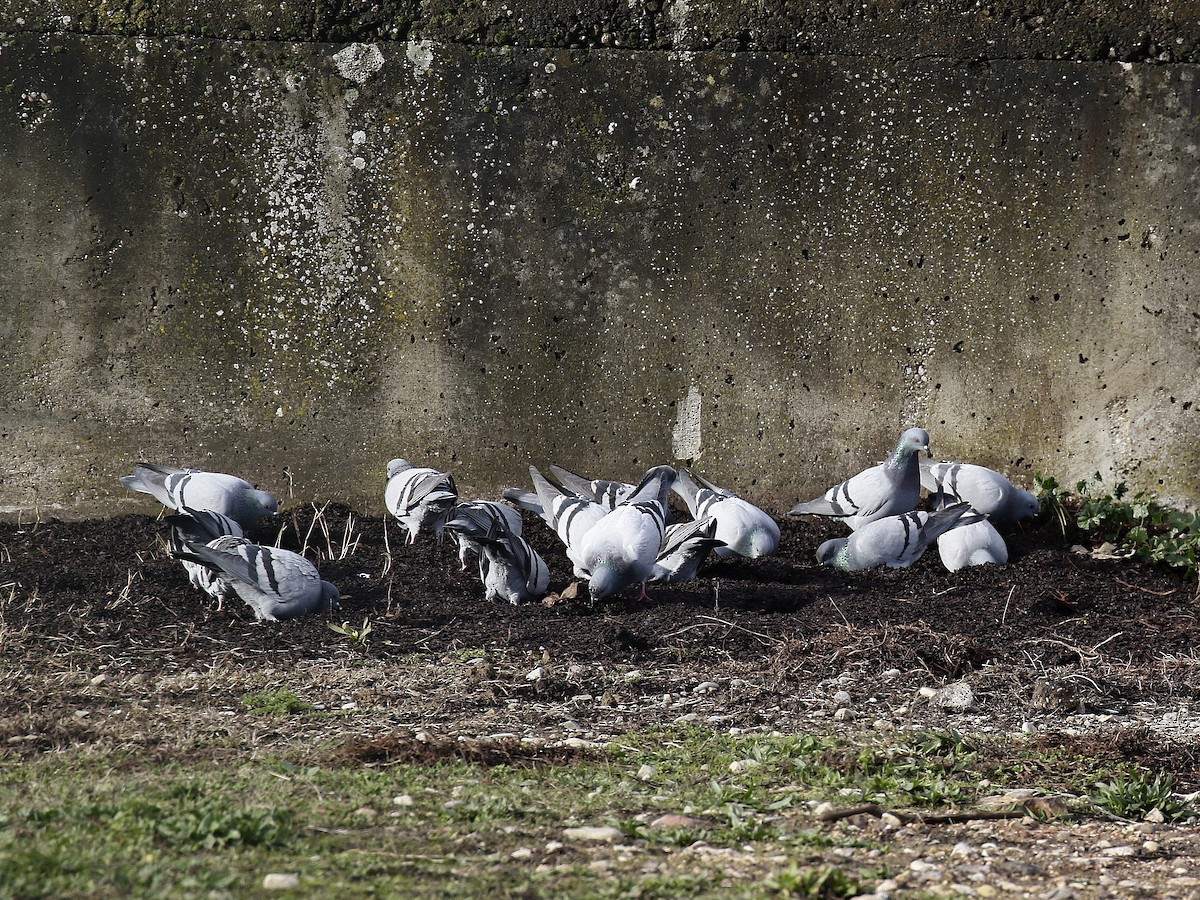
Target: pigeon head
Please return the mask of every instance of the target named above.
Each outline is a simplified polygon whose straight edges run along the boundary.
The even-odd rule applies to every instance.
[[[924,451],[927,456],[932,456],[930,448],[930,438],[928,432],[920,428],[910,428],[901,435],[899,445],[897,449],[906,455],[912,453]]]
[[[340,605],[341,595],[339,589],[331,583],[326,581],[321,581],[321,610],[328,611],[336,608]]]
[[[753,530],[744,536],[733,549],[742,556],[748,558],[758,558],[772,554],[777,550],[779,541],[778,533],[764,527],[760,527]]]
[[[819,564],[832,566],[837,568],[846,569],[848,565],[848,556],[849,550],[847,538],[828,540],[821,544],[817,551],[816,557]]]
[[[618,568],[610,562],[602,562],[592,568],[589,584],[589,593],[593,600],[602,600],[623,589],[627,584]]]
[[[266,491],[256,490],[251,493],[252,498],[262,507],[266,515],[273,515],[277,513],[278,509],[278,503],[277,499],[274,495]]]
[[[1037,516],[1040,511],[1040,502],[1034,493],[1017,488],[1009,504],[1013,521]]]

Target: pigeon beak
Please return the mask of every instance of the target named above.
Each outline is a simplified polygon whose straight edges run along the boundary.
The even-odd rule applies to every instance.
[[[932,458],[932,453],[931,449],[927,446],[925,449],[926,455],[928,458]]]

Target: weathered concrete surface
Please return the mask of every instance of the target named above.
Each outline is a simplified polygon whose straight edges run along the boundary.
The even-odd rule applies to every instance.
[[[420,39],[357,44],[208,41],[192,37],[121,37],[32,30],[11,36],[0,59],[0,509],[76,515],[145,506],[115,481],[137,458],[191,463],[246,475],[285,496],[335,498],[378,510],[386,460],[396,455],[454,470],[464,491],[483,495],[524,479],[530,461],[620,477],[677,456],[778,510],[878,458],[906,424],[929,426],[937,453],[991,463],[1028,482],[1035,468],[1069,479],[1100,469],[1189,502],[1200,501],[1200,344],[1197,71],[1193,65],[1035,60],[886,59],[806,54],[494,48]]]

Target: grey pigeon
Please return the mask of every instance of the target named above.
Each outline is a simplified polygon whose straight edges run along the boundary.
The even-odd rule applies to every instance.
[[[614,480],[594,479],[590,480],[552,464],[549,469],[557,481],[568,491],[597,503],[612,511],[615,507],[636,488],[636,485]]]
[[[168,544],[171,553],[186,552],[190,543],[203,544],[215,550],[228,550],[250,542],[244,538],[242,528],[232,518],[207,510],[194,510],[184,507],[179,514],[167,518],[166,522],[171,528]],[[182,558],[182,564],[189,577],[190,583],[217,601],[217,611],[222,610],[225,601],[236,595],[229,579],[207,565]]]
[[[510,532],[503,525],[498,525],[492,532],[479,538],[481,550],[480,561],[480,572],[485,588],[485,600],[503,598],[513,604],[542,599],[546,594],[549,582],[549,573],[544,560],[523,538]]]
[[[578,550],[580,567],[589,579],[589,593],[594,600],[600,600],[635,584],[641,585],[639,599],[645,599],[645,583],[651,576],[665,538],[665,514],[660,499],[664,482],[674,482],[676,471],[668,466],[659,466],[648,470],[641,483],[623,502],[601,519],[584,535]]]
[[[695,578],[711,550],[723,547],[723,542],[714,537],[718,522],[710,516],[700,519],[667,526],[663,544],[653,566],[649,582],[674,583],[687,581]]]
[[[685,468],[680,471],[674,488],[695,518],[712,517],[716,522],[715,538],[725,544],[713,550],[717,555],[727,557],[739,556],[755,558],[773,554],[778,548],[781,533],[778,524],[764,511],[726,489],[718,487]]]
[[[826,541],[818,548],[817,559],[820,564],[828,565],[847,571],[857,571],[881,565],[896,568],[909,567],[919,559],[930,545],[964,516],[970,508],[968,503],[959,503],[934,512],[913,511],[868,522],[848,537]]]
[[[503,527],[512,535],[520,537],[522,532],[521,513],[506,504],[491,501],[473,500],[459,503],[453,510],[445,525],[445,529],[450,532],[458,544],[460,562],[465,572],[470,557],[481,555],[480,538],[486,536],[494,527]]]
[[[120,478],[122,484],[135,491],[150,494],[166,507],[178,511],[186,507],[193,510],[209,510],[231,518],[245,528],[251,527],[263,516],[274,514],[278,508],[277,499],[269,492],[257,490],[248,482],[236,476],[190,468],[181,468],[141,462],[136,465],[133,474]]]
[[[929,435],[923,428],[910,428],[903,433],[893,451],[883,463],[869,468],[831,488],[820,498],[798,504],[788,515],[816,515],[841,518],[853,531],[872,521],[915,510],[920,497],[919,451],[929,452]]]
[[[229,580],[234,590],[251,608],[259,621],[272,621],[288,619],[314,612],[327,611],[340,600],[340,593],[335,585],[321,579],[315,565],[303,556],[287,550],[246,542],[237,546],[222,548],[191,542],[185,550],[173,554],[178,558],[206,565]]]
[[[549,481],[535,467],[530,466],[530,474],[536,493],[508,487],[502,495],[522,509],[536,513],[553,529],[566,548],[566,552],[573,565],[575,577],[586,577],[588,573],[579,554],[579,548],[586,534],[610,512],[604,506],[563,490]]]
[[[459,499],[453,476],[428,467],[418,467],[403,459],[393,459],[388,463],[384,505],[408,531],[408,543],[414,544],[422,528],[430,527],[440,540],[444,525]]]
[[[1040,506],[1038,499],[1033,493],[1015,486],[1009,479],[997,471],[980,465],[951,461],[931,463],[921,459],[920,476],[922,486],[932,494],[937,502],[937,495],[944,495],[950,502],[965,501],[995,524],[1010,525],[1022,519],[1037,516]]]
[[[597,503],[610,510],[614,509],[638,489],[638,485],[619,481],[599,479],[589,480],[553,464],[550,468],[552,474],[566,490]],[[670,479],[662,479],[659,500],[663,508],[667,523],[671,522],[671,512],[669,506],[669,499],[673,483]]]
[[[964,567],[991,564],[1006,564],[1008,560],[1008,550],[1004,539],[988,519],[971,510],[978,517],[971,521],[961,520],[936,540],[940,557],[947,570],[954,572]]]

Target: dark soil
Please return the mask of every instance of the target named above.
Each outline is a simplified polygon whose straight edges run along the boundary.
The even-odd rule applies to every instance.
[[[95,720],[66,717],[67,709],[100,712],[127,699],[130,688],[105,694],[88,680],[97,675],[178,699],[185,692],[168,679],[187,673],[212,673],[196,701],[236,708],[254,677],[269,685],[275,673],[324,667],[334,672],[436,659],[452,673],[440,698],[437,686],[363,695],[383,708],[406,702],[410,721],[488,722],[514,716],[514,698],[549,703],[595,694],[595,720],[612,728],[643,723],[652,699],[675,689],[682,670],[716,682],[752,685],[712,698],[713,720],[748,726],[808,719],[850,677],[852,693],[902,709],[917,689],[966,678],[980,699],[974,724],[1016,731],[1030,715],[1128,714],[1131,727],[1200,698],[1200,669],[1193,655],[1197,632],[1196,588],[1168,571],[1125,560],[1102,560],[1071,553],[1054,523],[1026,526],[1008,535],[1012,563],[947,573],[934,551],[910,569],[847,574],[816,566],[813,552],[822,540],[844,532],[835,522],[785,519],[780,554],[763,560],[712,561],[695,583],[650,588],[651,602],[628,599],[592,606],[586,595],[517,607],[486,602],[474,569],[462,572],[453,542],[406,544],[398,525],[330,504],[314,524],[314,506],[298,507],[259,527],[259,539],[306,552],[343,592],[343,605],[330,616],[260,625],[240,602],[219,611],[189,584],[180,564],[166,555],[162,521],[142,515],[95,521],[0,524],[0,637],[7,689],[0,693],[0,738],[27,750],[100,739]],[[570,586],[570,566],[555,538],[539,520],[526,516],[526,536],[548,561],[552,593]],[[360,629],[366,621],[372,629],[364,646],[330,628],[333,623]],[[640,668],[660,675],[628,685],[614,674]],[[526,680],[524,674],[543,661],[546,677]],[[677,704],[658,714],[672,722],[680,713]]]

